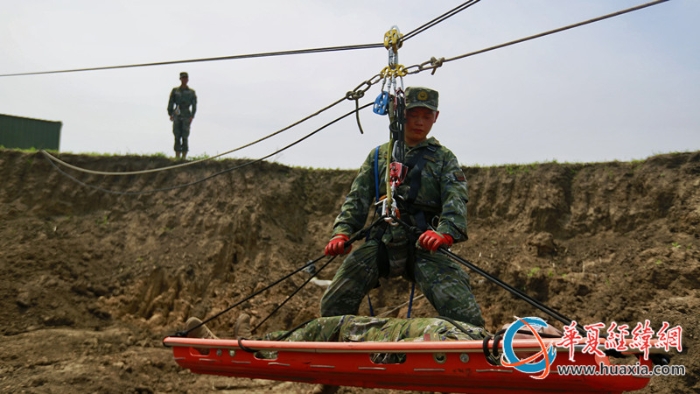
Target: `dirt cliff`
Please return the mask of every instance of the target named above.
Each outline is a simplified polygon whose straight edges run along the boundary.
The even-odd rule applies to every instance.
[[[0,391],[35,393],[88,392],[104,393],[301,392],[312,390],[310,385],[195,375],[179,368],[160,340],[180,329],[188,316],[211,317],[322,254],[331,226],[356,171],[302,169],[264,162],[241,167],[242,161],[230,160],[209,161],[168,171],[126,176],[87,174],[53,164],[42,154],[0,150],[0,369]],[[555,163],[465,168],[469,183],[469,241],[453,247],[453,251],[541,302],[582,323],[613,322],[635,325],[648,319],[657,331],[664,321],[683,327],[683,352],[672,358],[672,363],[687,366],[684,377],[654,377],[644,393],[697,392],[700,388],[700,356],[694,352],[700,330],[700,152],[657,155],[641,161],[582,164]],[[516,316],[547,316],[472,272],[472,286],[491,331]],[[238,312],[248,310],[256,326],[309,277],[303,272],[211,321],[211,329],[225,337],[231,331]],[[289,328],[318,315],[318,302],[324,289],[310,283],[259,327],[258,333],[274,328]],[[102,157],[63,154],[59,157],[72,165],[97,171],[136,171],[173,165],[169,158],[136,156]],[[399,279],[385,282],[371,296],[380,314],[408,301],[409,284]],[[414,307],[413,316],[435,316],[432,307],[420,298]],[[332,262],[318,277],[329,280],[340,262]],[[340,392],[388,392],[343,388]],[[390,313],[405,317],[405,306]]]

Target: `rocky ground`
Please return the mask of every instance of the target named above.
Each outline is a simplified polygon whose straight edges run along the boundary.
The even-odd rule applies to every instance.
[[[0,391],[10,393],[176,393],[309,392],[315,388],[305,384],[195,375],[179,368],[160,340],[180,329],[189,316],[211,317],[321,254],[332,225],[355,171],[299,169],[264,162],[231,170],[243,162],[231,160],[210,161],[168,171],[126,176],[87,174],[63,167],[60,172],[43,154],[0,149]],[[684,377],[654,377],[644,393],[700,392],[700,356],[694,351],[700,331],[700,151],[654,156],[642,161],[583,164],[554,163],[465,169],[470,184],[469,241],[452,248],[457,254],[578,322],[635,323],[649,319],[656,330],[665,321],[683,328],[683,352],[674,356],[671,363],[687,367]],[[472,286],[491,331],[519,316],[546,316],[473,272]],[[260,322],[309,276],[299,274],[215,319],[209,326],[223,337],[231,332],[237,314],[243,309],[253,315],[253,326]],[[265,322],[258,330],[289,328],[316,316],[323,287],[308,285]],[[170,158],[137,156],[103,157],[64,154],[59,157],[72,165],[96,171],[135,171],[172,165]],[[391,310],[407,301],[409,284],[400,279],[385,282],[371,297],[379,312]],[[413,316],[435,316],[432,307],[421,299],[416,302]],[[319,277],[330,280],[339,263],[334,261]],[[389,392],[342,387],[340,393]],[[405,316],[405,306],[391,313]]]

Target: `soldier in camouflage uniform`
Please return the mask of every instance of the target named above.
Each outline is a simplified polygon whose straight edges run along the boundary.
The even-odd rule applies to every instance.
[[[455,322],[460,326],[459,328],[451,322],[438,318],[414,318],[408,319],[371,317],[348,315],[324,317],[311,320],[302,327],[292,331],[277,331],[268,333],[263,336],[261,340],[280,340],[296,342],[318,341],[323,342],[369,342],[373,341],[382,342],[418,341],[427,340],[434,341],[457,340],[483,340],[488,334],[483,328],[461,322]]]
[[[172,89],[170,96],[167,110],[171,121],[173,121],[173,132],[175,139],[174,149],[176,153],[176,158],[180,158],[185,159],[189,149],[188,144],[188,139],[190,132],[190,126],[197,109],[197,98],[194,90],[188,87],[188,74],[182,71],[180,74],[181,85]]]
[[[325,249],[327,256],[350,253],[336,273],[321,301],[321,313],[324,317],[357,314],[362,300],[369,291],[377,286],[379,277],[392,277],[401,276],[416,283],[440,315],[477,326],[484,326],[484,321],[470,287],[468,274],[458,265],[444,254],[434,252],[441,246],[450,247],[452,243],[466,240],[467,225],[466,221],[467,183],[458,161],[452,152],[428,135],[438,116],[438,92],[427,88],[409,87],[406,91],[405,162],[409,167],[408,175],[397,191],[397,201],[401,220],[423,231],[418,238],[403,226],[392,226],[385,223],[372,229],[368,240],[353,252],[343,246],[352,234],[362,229],[378,195],[386,195],[386,184],[383,180],[386,171],[388,143],[379,147],[378,154],[373,150],[362,165],[343,204],[341,212],[335,221],[331,239]],[[375,174],[376,169],[379,176],[378,183]],[[377,183],[380,191],[375,192]],[[375,170],[375,159],[378,166]]]
[[[291,331],[274,331],[263,335],[259,340],[298,342],[396,342],[419,341],[476,340],[482,340],[489,335],[484,329],[464,322],[449,321],[438,318],[415,318],[407,319],[370,317],[346,315],[314,319]],[[187,322],[188,337],[211,339],[218,339],[199,318],[191,317]],[[250,331],[250,315],[243,313],[238,317],[234,331],[234,337],[239,338],[254,339]],[[393,354],[375,354],[372,360],[377,363],[391,363],[400,362],[403,355]],[[274,352],[261,352],[261,356],[274,357]]]

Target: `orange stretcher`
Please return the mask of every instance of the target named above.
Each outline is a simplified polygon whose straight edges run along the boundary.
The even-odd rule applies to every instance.
[[[294,342],[168,337],[163,340],[165,346],[172,347],[175,360],[180,366],[198,374],[207,374],[344,386],[442,392],[497,393],[532,393],[555,392],[582,393],[618,393],[643,389],[651,379],[650,375],[567,375],[558,373],[558,366],[611,365],[610,358],[581,352],[582,346],[575,346],[574,362],[569,360],[569,348],[556,348],[557,353],[547,377],[538,380],[513,368],[489,363],[484,353],[482,341],[362,342]],[[521,359],[541,351],[541,344],[535,339],[513,340],[513,350]],[[371,354],[397,353],[405,354],[404,362],[397,364],[377,364],[372,361]],[[652,370],[652,360],[644,360],[640,353],[634,349],[623,354],[629,356],[631,361]],[[263,358],[259,352],[276,352],[273,358]],[[543,339],[545,345],[554,344],[559,339]]]

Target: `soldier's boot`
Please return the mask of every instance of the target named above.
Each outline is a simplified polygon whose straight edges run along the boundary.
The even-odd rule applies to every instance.
[[[201,320],[196,317],[190,317],[186,323],[186,329],[188,332],[187,336],[191,338],[216,339],[218,339],[218,337],[212,333],[210,329],[205,325],[203,325]]]
[[[180,159],[181,155],[182,154],[178,151],[176,151],[176,159]]]
[[[241,313],[238,317],[235,323],[234,330],[234,338],[245,338],[250,339],[252,338],[252,334],[250,326],[251,316],[246,313]]]
[[[183,151],[182,154],[182,160],[185,160],[187,155],[187,151]]]
[[[216,335],[213,334],[207,326],[202,324],[202,321],[198,318],[194,317],[190,317],[186,323],[187,337],[193,338],[214,339],[219,339]],[[206,348],[196,348],[197,351],[204,355],[209,354],[210,349]]]

